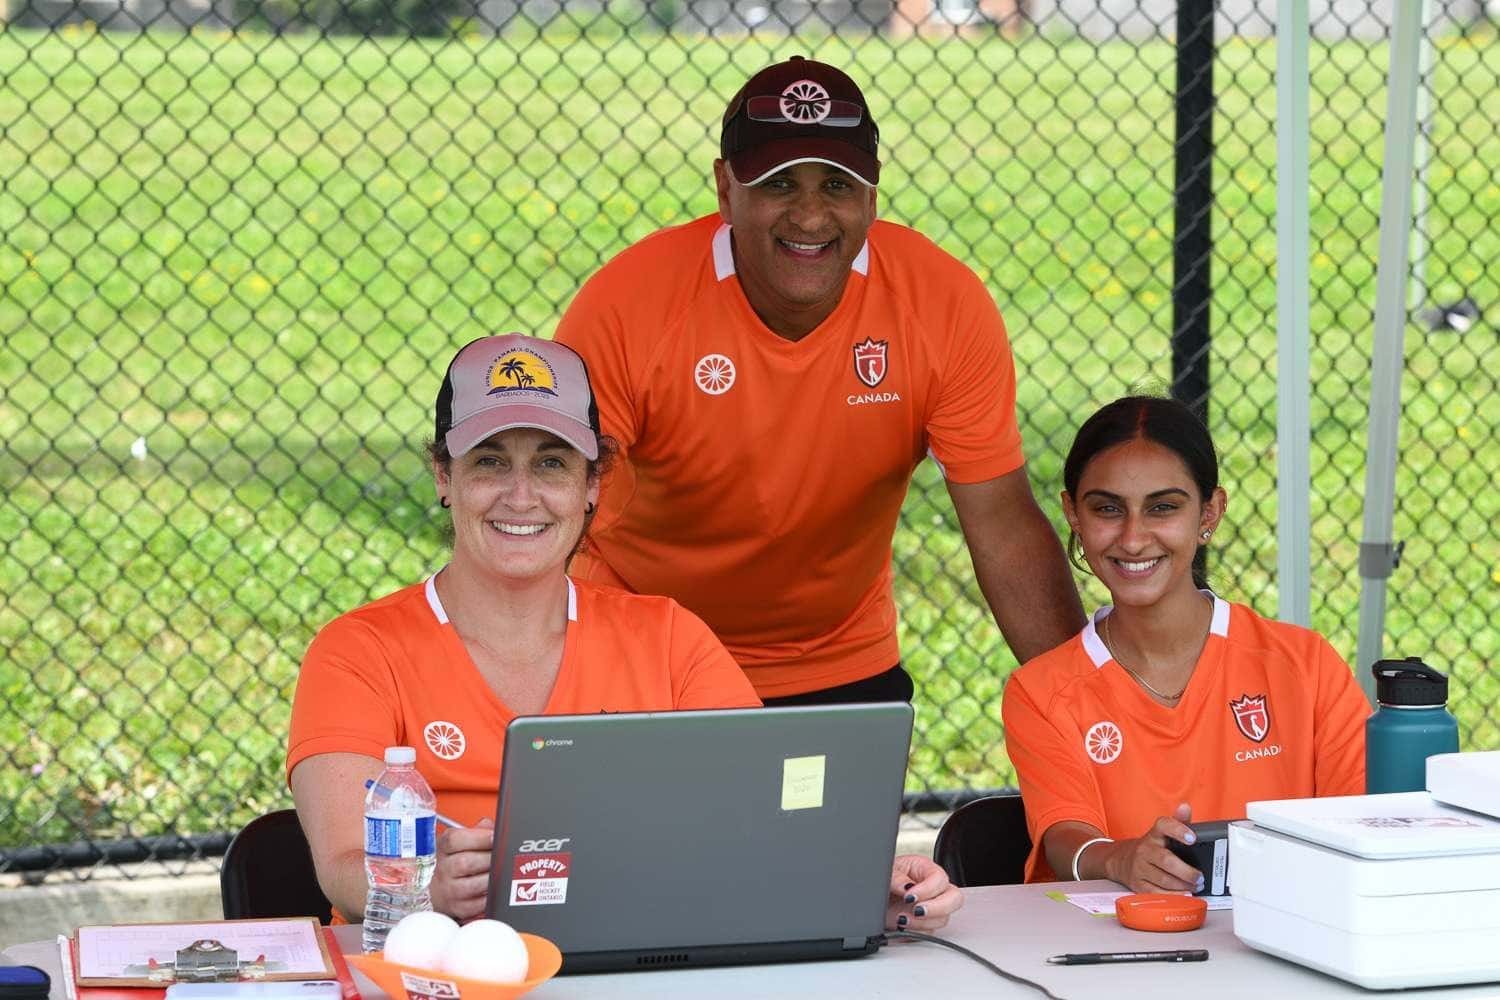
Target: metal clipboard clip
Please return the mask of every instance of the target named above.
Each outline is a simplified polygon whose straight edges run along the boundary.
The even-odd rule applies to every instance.
[[[165,964],[152,957],[146,964],[126,965],[124,973],[162,983],[185,982],[193,983],[251,981],[261,980],[282,963],[268,962],[263,954],[250,961],[241,961],[236,951],[215,939],[199,939],[177,950],[174,961]]]

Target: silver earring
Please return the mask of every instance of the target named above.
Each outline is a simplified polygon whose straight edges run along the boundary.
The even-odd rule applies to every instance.
[[[1210,529],[1205,529],[1201,534],[1201,538],[1203,542],[1207,542],[1211,538],[1212,532]]]

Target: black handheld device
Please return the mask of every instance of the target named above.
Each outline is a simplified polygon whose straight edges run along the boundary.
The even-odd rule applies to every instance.
[[[1194,894],[1201,896],[1222,896],[1230,894],[1228,820],[1188,824],[1195,834],[1195,844],[1187,845],[1168,838],[1168,846],[1173,854],[1199,870],[1204,875],[1204,887]]]

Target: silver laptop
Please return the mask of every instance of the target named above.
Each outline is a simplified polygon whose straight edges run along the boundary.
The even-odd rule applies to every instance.
[[[552,940],[564,952],[563,973],[854,957],[874,951],[883,927],[912,723],[912,708],[904,703],[516,718],[507,729],[487,915]]]

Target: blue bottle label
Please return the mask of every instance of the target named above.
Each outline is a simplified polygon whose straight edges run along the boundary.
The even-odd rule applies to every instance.
[[[365,820],[365,854],[374,856],[397,858],[410,858],[435,855],[435,817],[431,814],[423,816],[381,817],[366,815]]]

